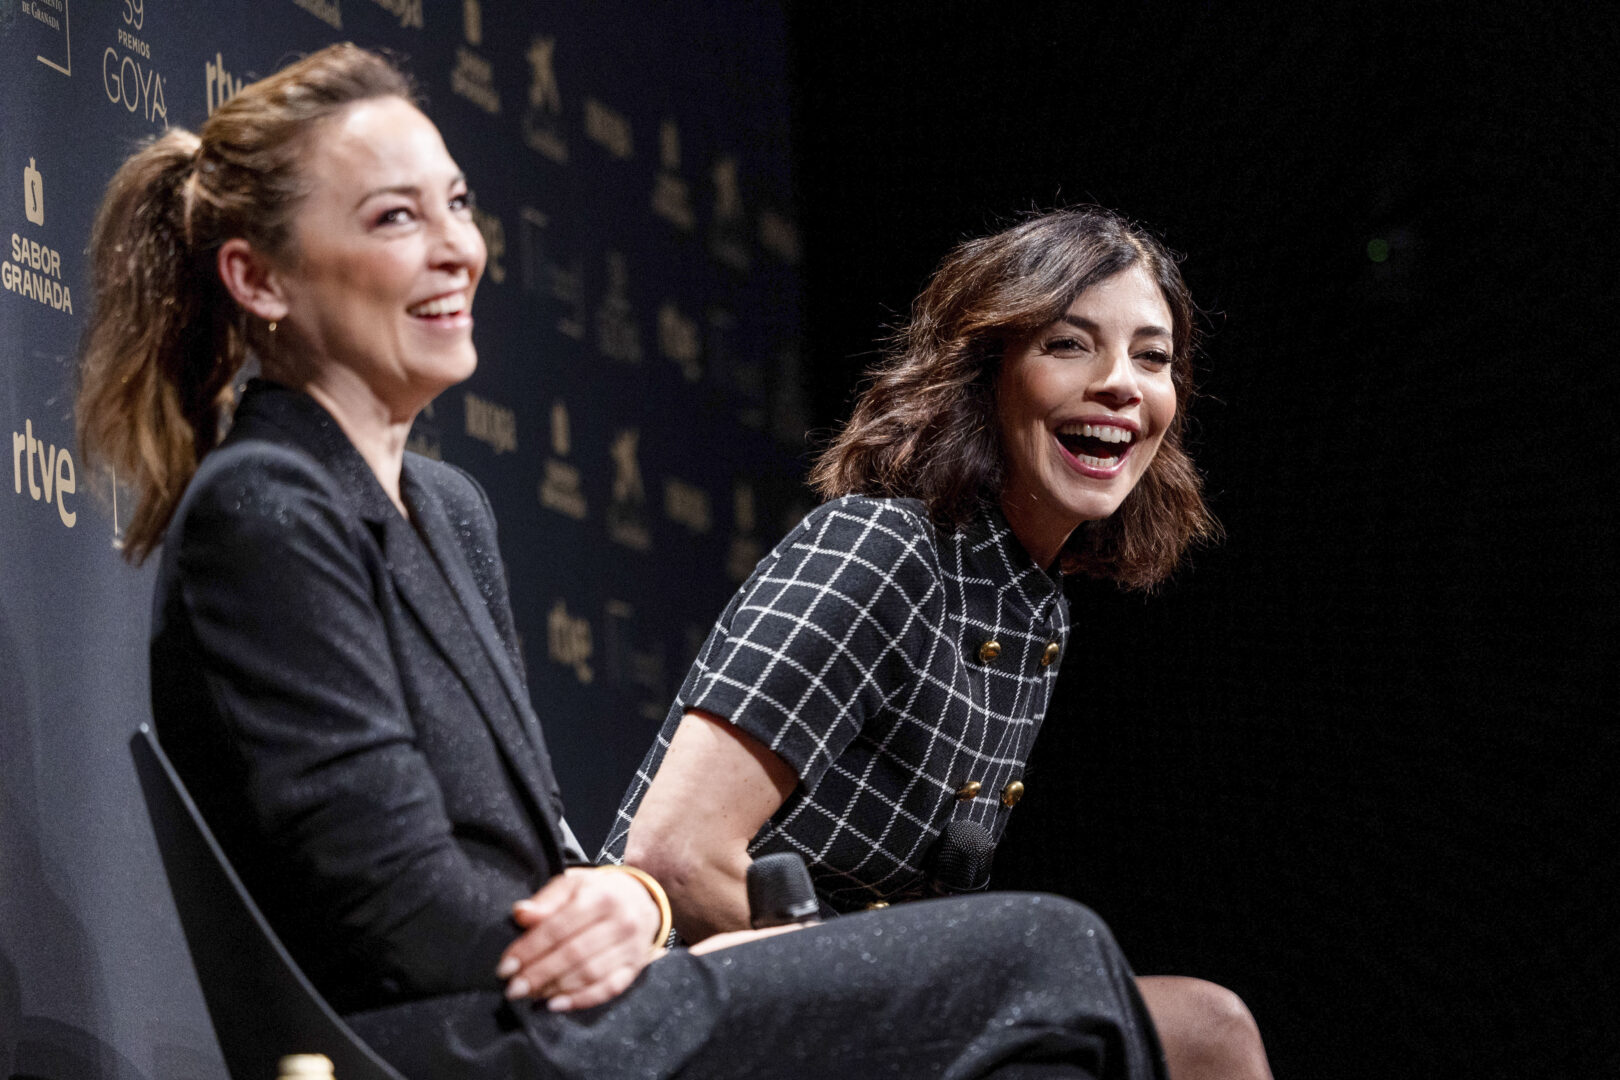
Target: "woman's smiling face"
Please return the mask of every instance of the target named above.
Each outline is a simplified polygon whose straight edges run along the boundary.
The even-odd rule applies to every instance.
[[[1173,341],[1171,312],[1162,292],[1144,268],[1136,264],[1084,290],[1059,319],[1009,350],[998,375],[996,408],[1005,472],[1001,506],[1019,539],[1042,566],[1050,565],[1073,530],[1083,522],[1112,515],[1145,473],[1174,418],[1177,402],[1172,376]]]
[[[410,415],[447,387],[468,378],[476,365],[471,310],[473,295],[485,264],[485,245],[473,220],[467,184],[430,120],[403,98],[387,97],[359,102],[325,125],[313,137],[301,176],[308,189],[295,215],[290,258],[278,273],[287,303],[281,342],[303,355],[288,358],[296,365],[310,365],[322,382],[334,380],[365,389],[395,414]]]

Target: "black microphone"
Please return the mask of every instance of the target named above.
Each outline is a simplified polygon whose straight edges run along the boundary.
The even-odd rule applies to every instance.
[[[754,860],[747,870],[746,885],[752,927],[758,929],[789,924],[812,924],[819,921],[819,907],[812,881],[801,857],[792,851],[765,855]]]
[[[928,860],[929,870],[928,885],[934,895],[942,896],[981,890],[988,885],[995,843],[987,829],[973,820],[958,819],[946,824],[934,846]]]

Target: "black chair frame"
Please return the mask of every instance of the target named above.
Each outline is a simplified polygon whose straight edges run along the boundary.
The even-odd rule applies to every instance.
[[[405,1080],[400,1074],[365,1045],[330,1007],[289,954],[241,882],[148,724],[142,724],[131,740],[133,757],[185,938],[227,1069],[233,1080],[273,1080],[280,1056],[295,1053],[323,1053],[332,1059],[337,1080]]]

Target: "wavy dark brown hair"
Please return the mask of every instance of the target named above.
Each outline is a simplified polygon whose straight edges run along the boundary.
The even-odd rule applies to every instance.
[[[1216,538],[1221,529],[1203,501],[1201,476],[1184,448],[1187,408],[1194,396],[1195,310],[1173,254],[1151,234],[1107,209],[1085,206],[1038,214],[996,233],[962,243],[946,257],[912,307],[910,320],[895,334],[884,360],[872,370],[851,416],[811,471],[810,483],[825,499],[851,493],[920,499],[939,523],[956,527],[986,507],[999,504],[1004,469],[996,413],[996,385],[1003,355],[1061,317],[1084,290],[1132,266],[1142,266],[1163,292],[1173,320],[1172,376],[1178,408],[1152,463],[1116,512],[1106,519],[1085,523],[1069,537],[1061,556],[1062,570],[1111,580],[1126,588],[1149,590],[1167,579],[1192,544]]]
[[[113,467],[120,482],[134,489],[137,506],[124,541],[124,557],[138,564],[157,546],[198,463],[217,444],[234,402],[233,380],[265,331],[233,302],[217,274],[217,255],[224,242],[238,236],[272,257],[289,253],[292,218],[303,194],[299,164],[318,127],[356,102],[394,95],[413,100],[412,84],[389,60],[349,43],[323,49],[240,91],[212,115],[196,134],[177,128],[145,145],[122,164],[108,185],[95,221],[90,246],[95,302],[85,338],[76,406],[78,441],[88,461]]]

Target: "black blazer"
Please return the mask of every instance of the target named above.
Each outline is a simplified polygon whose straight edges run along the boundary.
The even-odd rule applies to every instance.
[[[151,647],[151,699],[159,735],[241,875],[296,958],[335,1007],[345,1012],[456,991],[499,989],[492,969],[516,933],[510,906],[562,869],[567,855],[558,788],[525,684],[490,507],[477,483],[456,468],[407,453],[401,491],[415,524],[403,518],[332,418],[311,397],[257,381],[242,398],[229,437],[201,463],[168,528],[155,595]]]

